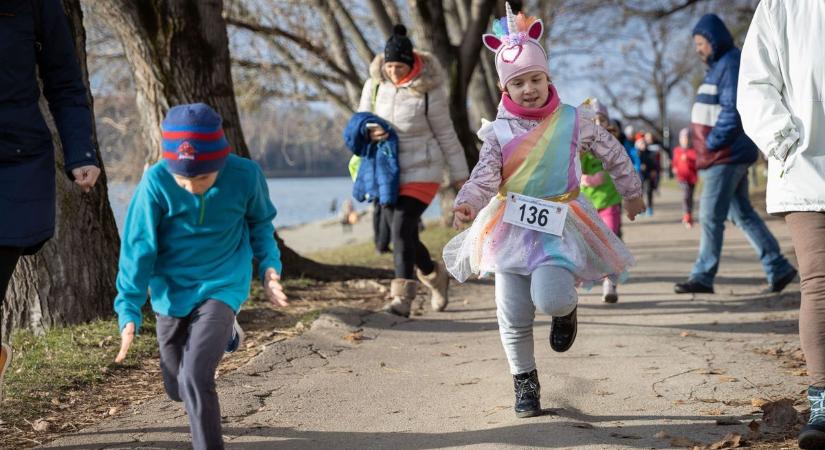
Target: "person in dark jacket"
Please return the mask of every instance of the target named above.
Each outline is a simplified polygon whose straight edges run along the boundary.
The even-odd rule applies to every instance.
[[[702,232],[698,257],[688,280],[674,286],[675,293],[714,293],[713,284],[719,265],[726,217],[730,217],[731,221],[745,232],[760,258],[769,285],[764,292],[780,292],[796,277],[797,271],[782,254],[778,243],[751,205],[749,198],[747,174],[748,168],[757,158],[757,147],[744,132],[736,105],[737,86],[741,52],[735,46],[732,36],[720,18],[712,13],[702,17],[693,30],[696,51],[709,68],[698,90],[691,117],[691,128],[697,156],[696,164],[704,181],[700,202],[700,218]]]
[[[92,118],[87,99],[87,95],[68,22],[60,2],[52,0],[1,0],[0,6],[0,124],[0,216],[15,218],[0,222],[0,307],[19,257],[35,253],[55,232],[55,158],[51,135],[37,103],[42,92],[38,86],[38,72],[43,84],[43,91],[61,138],[65,173],[84,191],[88,192],[94,185],[100,172],[92,140]],[[0,362],[10,361],[10,348],[4,344],[0,353]],[[0,382],[5,366],[0,363]]]

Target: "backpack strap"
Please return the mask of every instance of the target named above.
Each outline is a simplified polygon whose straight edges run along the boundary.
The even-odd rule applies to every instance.
[[[514,138],[512,131],[509,124],[508,120],[501,119],[497,119],[491,123],[500,147],[502,148]]]
[[[380,87],[380,83],[376,83],[373,79],[371,81],[373,85],[372,89],[371,102],[371,112],[375,113],[375,109],[378,91]]]
[[[42,52],[44,39],[44,29],[42,19],[43,0],[31,0],[32,10],[32,15],[34,24],[35,40],[35,47],[38,53]]]

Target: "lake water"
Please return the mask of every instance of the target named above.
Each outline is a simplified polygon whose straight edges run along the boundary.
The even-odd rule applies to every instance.
[[[347,177],[330,177],[326,178],[271,178],[267,180],[271,198],[279,213],[274,222],[276,227],[282,227],[293,226],[337,217],[342,204],[346,199],[351,198],[352,180]],[[118,226],[121,231],[127,208],[134,191],[135,185],[130,183],[114,182],[109,182],[109,198]],[[425,219],[435,219],[439,217],[440,211],[438,198],[436,198],[424,214]],[[368,209],[371,205],[355,202],[356,211]],[[331,213],[331,206],[334,200],[337,207],[335,213]]]

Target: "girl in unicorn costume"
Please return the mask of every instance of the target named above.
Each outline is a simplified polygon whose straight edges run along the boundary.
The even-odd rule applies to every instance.
[[[495,63],[503,93],[495,121],[484,123],[477,135],[483,142],[479,162],[455,200],[455,227],[474,219],[473,225],[450,241],[444,251],[444,260],[450,273],[461,283],[472,277],[495,273],[495,297],[501,338],[514,380],[516,417],[531,417],[541,413],[540,390],[533,349],[533,325],[536,308],[553,317],[549,344],[557,353],[568,350],[576,337],[577,284],[591,285],[607,276],[617,280],[635,260],[620,240],[606,227],[590,204],[578,196],[581,176],[580,152],[591,152],[603,163],[625,200],[625,208],[631,220],[644,209],[640,181],[622,145],[604,129],[595,124],[593,110],[588,107],[577,108],[561,103],[549,75],[547,56],[539,40],[543,32],[542,21],[520,13],[515,17],[507,3],[507,16],[494,22],[493,33],[483,35],[484,44],[495,53]]]

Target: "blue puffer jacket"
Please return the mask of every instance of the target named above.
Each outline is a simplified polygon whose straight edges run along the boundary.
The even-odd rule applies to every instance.
[[[60,0],[0,0],[0,214],[8,219],[0,220],[0,246],[31,248],[52,237],[55,226],[55,158],[50,132],[41,114],[38,104],[40,94],[36,73],[37,68],[43,83],[43,91],[56,122],[63,148],[66,174],[70,174],[72,169],[87,165],[97,165],[96,153],[91,141],[92,131],[92,119],[71,33]],[[35,4],[39,4],[40,51],[36,49]]]
[[[400,168],[398,162],[398,136],[390,124],[374,114],[367,112],[360,112],[353,115],[345,128],[343,135],[347,147],[356,155],[362,158],[353,187],[353,197],[362,202],[371,202],[377,199],[381,205],[391,205],[396,203],[399,190],[400,176]],[[368,122],[380,125],[383,129],[388,130],[389,136],[386,140],[375,142],[371,141],[367,127]]]
[[[707,61],[709,67],[703,82],[699,88],[692,112],[691,122],[694,144],[697,151],[697,168],[704,169],[716,164],[753,163],[757,157],[757,146],[746,136],[741,123],[741,119],[736,107],[737,86],[741,53],[735,46],[732,36],[720,18],[713,14],[707,14],[700,19],[693,31],[693,35],[700,35],[709,41],[713,50]]]

